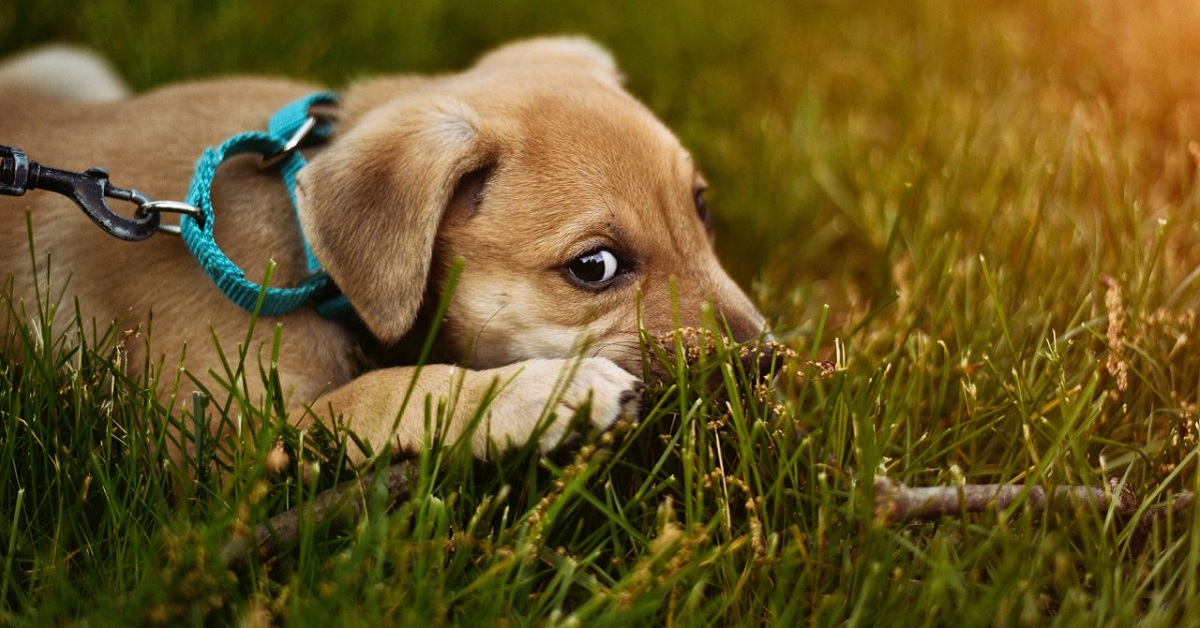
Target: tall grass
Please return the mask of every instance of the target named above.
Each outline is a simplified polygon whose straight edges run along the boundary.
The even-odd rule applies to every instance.
[[[112,58],[137,87],[228,72],[286,73],[338,84],[366,72],[450,70],[502,40],[540,32],[586,32],[614,50],[632,88],[682,136],[714,184],[720,253],[799,356],[768,391],[722,347],[649,392],[640,423],[575,451],[543,458],[525,449],[494,463],[476,463],[453,443],[434,443],[415,460],[408,495],[393,505],[380,485],[364,493],[362,516],[303,522],[300,538],[270,558],[231,563],[221,551],[271,517],[354,475],[339,462],[339,441],[304,442],[281,423],[278,404],[238,393],[237,376],[272,378],[271,370],[230,350],[230,390],[207,390],[206,420],[257,419],[231,461],[235,472],[193,484],[164,459],[165,424],[191,421],[188,407],[164,408],[118,369],[121,339],[104,320],[51,329],[17,306],[7,309],[24,326],[6,345],[0,390],[0,620],[6,623],[286,623],[870,624],[1194,624],[1200,598],[1200,539],[1191,510],[1155,521],[1146,512],[1036,511],[1026,506],[890,526],[872,516],[878,476],[914,485],[999,482],[1100,485],[1115,477],[1152,507],[1180,491],[1195,491],[1200,371],[1197,133],[1200,110],[1200,10],[1166,0],[1137,3],[886,2],[743,3],[715,2],[509,4],[493,7],[464,3],[257,3],[39,2],[0,8],[0,47],[7,50],[59,37],[89,43]],[[280,474],[266,462],[280,441],[293,462]],[[48,285],[43,307],[69,308]],[[834,363],[829,373],[802,360],[811,357]],[[147,372],[166,377],[171,365],[154,364]]]

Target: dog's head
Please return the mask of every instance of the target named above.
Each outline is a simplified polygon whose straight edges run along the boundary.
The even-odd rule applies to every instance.
[[[348,93],[338,139],[311,162],[299,177],[300,215],[314,251],[376,338],[396,342],[410,331],[426,294],[441,291],[456,257],[465,260],[438,340],[477,369],[538,357],[565,357],[584,352],[609,358],[636,374],[642,370],[639,324],[654,334],[715,319],[742,342],[764,332],[764,319],[718,263],[712,248],[709,216],[703,200],[704,181],[679,141],[643,106],[622,89],[620,75],[607,52],[582,39],[537,39],[501,48],[464,73],[442,77],[382,79],[360,85]],[[716,317],[703,314],[708,303]]]

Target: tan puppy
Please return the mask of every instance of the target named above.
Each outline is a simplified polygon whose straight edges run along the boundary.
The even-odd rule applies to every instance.
[[[533,39],[501,48],[458,75],[377,79],[354,85],[343,92],[333,139],[312,149],[298,183],[298,212],[316,256],[351,303],[370,335],[321,317],[310,307],[258,324],[250,361],[265,359],[276,320],[285,335],[277,364],[295,424],[340,418],[375,451],[419,449],[426,434],[425,398],[449,404],[440,426],[448,441],[459,437],[489,391],[497,391],[470,446],[480,458],[537,435],[544,450],[563,439],[576,411],[590,401],[590,423],[599,430],[637,411],[643,363],[638,322],[654,334],[700,324],[706,300],[741,341],[763,333],[764,319],[718,264],[711,246],[701,177],[686,150],[650,112],[622,89],[620,76],[609,54],[585,39]],[[178,360],[203,383],[220,364],[213,333],[228,353],[244,339],[251,317],[220,294],[178,238],[163,234],[137,243],[118,241],[91,224],[67,198],[37,190],[22,197],[0,197],[0,272],[12,277],[14,301],[34,317],[34,275],[26,242],[25,209],[33,216],[38,278],[65,296],[55,318],[60,330],[71,321],[76,298],[84,316],[150,337],[126,343],[128,370],[137,371],[148,345],[171,366]],[[35,161],[62,169],[106,166],[116,185],[137,189],[156,199],[184,199],[195,161],[204,149],[238,133],[262,129],[275,109],[317,88],[273,79],[232,79],[177,85],[116,102],[82,103],[49,96],[38,82],[0,70],[0,143],[19,147]],[[217,242],[256,281],[270,260],[279,264],[273,285],[292,286],[305,275],[300,233],[279,176],[249,156],[223,166],[213,188]],[[388,348],[392,362],[404,363],[427,332],[430,315],[456,257],[465,264],[437,340],[437,365],[392,366],[360,373],[355,356],[366,345]],[[89,100],[87,80],[69,100]],[[403,404],[415,376],[415,395]],[[163,385],[164,402],[176,392]]]

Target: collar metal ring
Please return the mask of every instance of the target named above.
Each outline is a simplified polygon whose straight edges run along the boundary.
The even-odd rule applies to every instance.
[[[142,216],[152,213],[175,213],[190,216],[198,220],[202,218],[202,210],[190,204],[178,201],[166,200],[144,202],[137,208],[137,215]],[[179,225],[160,222],[158,229],[161,232],[177,236],[181,234]]]

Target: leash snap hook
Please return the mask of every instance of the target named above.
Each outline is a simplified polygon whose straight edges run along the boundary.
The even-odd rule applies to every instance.
[[[100,168],[90,168],[81,173],[44,166],[28,159],[22,151],[14,147],[0,146],[0,194],[18,196],[31,189],[39,189],[54,192],[70,198],[89,218],[111,235],[127,241],[145,240],[156,232],[159,226],[158,214],[137,215],[130,219],[116,212],[107,205],[105,198],[111,198],[143,206],[153,200],[136,190],[121,188],[111,185],[107,170]]]

